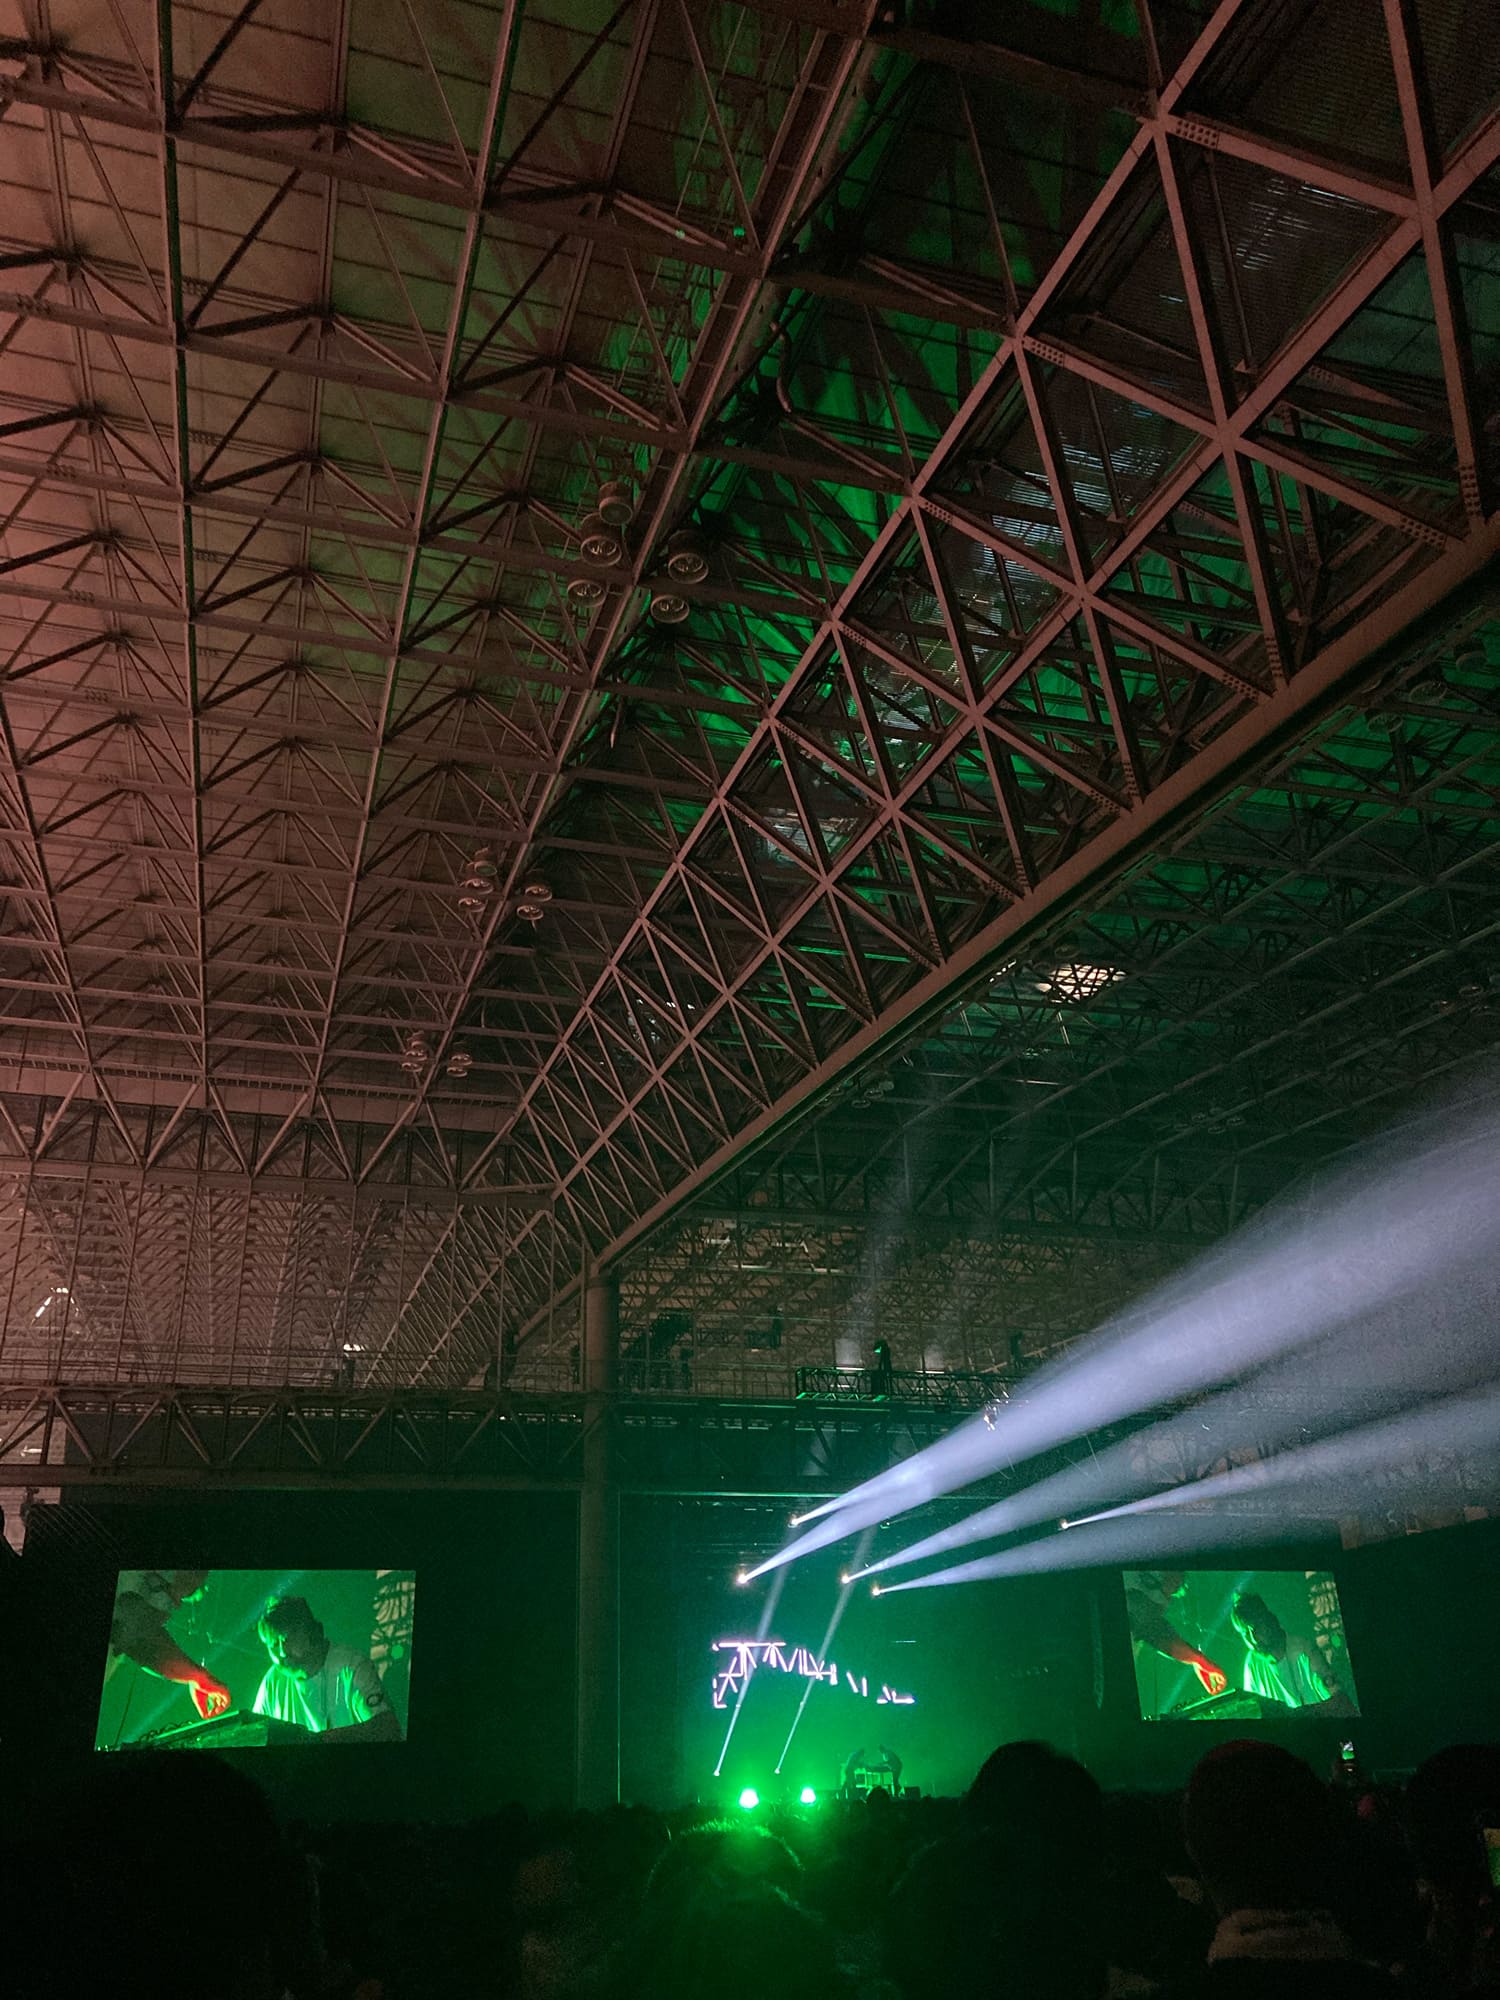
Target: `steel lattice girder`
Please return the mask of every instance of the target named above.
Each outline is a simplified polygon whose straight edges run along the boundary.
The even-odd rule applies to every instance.
[[[895,999],[932,971],[936,988],[981,936],[992,949],[1049,900],[1045,886],[1096,839],[1100,858],[1118,848],[1118,831],[1215,749],[1238,716],[1273,716],[1284,684],[1311,688],[1321,638],[1348,622],[1347,607],[1319,634],[1294,547],[1309,532],[1347,541],[1355,603],[1367,606],[1438,556],[1439,538],[1481,561],[1495,544],[1467,458],[1472,416],[1463,370],[1444,364],[1451,401],[1430,400],[1424,420],[1445,432],[1447,530],[1435,540],[1428,496],[1403,520],[1318,462],[1329,413],[1284,408],[1311,373],[1316,378],[1420,233],[1387,210],[1319,310],[1245,382],[1251,340],[1218,326],[1184,164],[1160,126],[1140,132],[1075,249],[1084,296],[1070,299],[1068,252],[1017,314],[1017,326],[949,429],[909,473],[906,491],[732,768],[527,1094],[515,1128],[572,1199],[584,1232],[622,1248],[644,1210],[655,1222],[742,1143],[747,1124],[770,1125],[837,1068],[850,1040],[889,1028]],[[1109,298],[1138,279],[1142,205],[1162,213],[1148,240],[1187,291],[1190,342],[1122,381],[1108,300],[1090,296],[1089,275],[1100,270]],[[1160,421],[1146,495],[1111,476],[1113,397]],[[1062,468],[1083,458],[1087,399],[1102,493],[1091,506]],[[978,555],[1011,578],[981,607],[954,583]],[[1492,163],[1494,122],[1446,188],[1452,200]],[[1365,648],[1389,624],[1376,618],[1360,637]],[[1334,393],[1364,403],[1357,381]]]
[[[269,1123],[347,1166],[417,1138],[440,1185],[557,1189],[556,1211],[487,1235],[456,1207],[397,1285],[401,1367],[463,1373],[493,1352],[496,1314],[542,1307],[585,1248],[614,1253],[784,1115],[1089,877],[1352,670],[1372,642],[1475,565],[1492,542],[1494,385],[1477,361],[1494,312],[1496,81],[1456,44],[1443,11],[1387,0],[1381,38],[1341,5],[1139,6],[1133,36],[1012,8],[1008,50],[873,26],[876,8],[633,0],[569,21],[507,4],[456,21],[434,0],[390,23],[357,4],[300,40],[254,4],[224,28],[162,0],[5,42],[0,164],[13,191],[0,300],[4,827],[17,910],[0,966],[27,1131],[88,1101],[105,1130],[151,1102]],[[582,521],[606,477],[634,481],[639,504],[617,563],[585,554]],[[187,1347],[197,1339],[189,1228],[156,1236]],[[665,576],[668,534],[691,521],[705,538],[707,575]],[[305,1265],[265,1251],[251,1288],[275,1296]],[[494,871],[471,919],[457,893],[481,848]],[[642,617],[666,593],[680,624]]]
[[[634,1398],[601,1415],[577,1397],[219,1391],[152,1388],[0,1388],[0,1470],[23,1495],[63,1488],[276,1487],[319,1490],[382,1489],[567,1490],[577,1487],[583,1441],[593,1425],[609,1423],[621,1490],[630,1495],[718,1500],[815,1498],[845,1490],[932,1443],[951,1426],[951,1411],[846,1406],[821,1410],[798,1404],[725,1404],[706,1399]],[[1182,1484],[1225,1466],[1221,1445],[1164,1447],[1154,1433],[1101,1432],[1100,1443],[1133,1442],[1137,1480],[1154,1485]],[[1411,1465],[1397,1462],[1375,1481],[1365,1510],[1339,1518],[1345,1534],[1380,1535],[1411,1520]],[[1079,1461],[1077,1445],[974,1484],[964,1504],[1010,1491],[1044,1471]],[[1442,1468],[1447,1492],[1469,1490],[1480,1507],[1491,1498],[1482,1466],[1456,1457]],[[1248,1403],[1234,1461],[1241,1464],[1278,1425],[1261,1426],[1257,1404]]]
[[[908,1359],[993,1368],[1058,1347],[1244,1219],[1300,1173],[1361,1136],[1417,1085],[1430,1086],[1492,1049],[1499,1012],[1500,713],[1493,667],[1471,636],[1458,663],[1425,646],[1411,675],[1331,722],[1241,787],[1193,831],[1127,877],[1106,901],[1043,937],[891,1064],[837,1092],[816,1119],[762,1146],[626,1265],[624,1322],[638,1341],[672,1312],[695,1353],[747,1342],[795,1361],[862,1358],[878,1336]]]
[[[0,1391],[0,1475],[26,1486],[273,1484],[285,1487],[428,1486],[540,1490],[578,1486],[584,1442],[591,1427],[605,1421],[613,1430],[619,1484],[627,1492],[718,1496],[834,1493],[937,1440],[951,1419],[943,1411],[916,1409],[817,1409],[783,1398],[758,1402],[641,1395],[603,1414],[576,1393],[524,1394],[245,1390],[53,1385]]]

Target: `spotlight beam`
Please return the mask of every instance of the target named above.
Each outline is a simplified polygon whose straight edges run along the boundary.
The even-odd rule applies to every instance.
[[[1129,1489],[1133,1462],[1128,1446],[1118,1445],[1109,1447],[1087,1465],[1068,1468],[885,1557],[857,1573],[856,1580],[874,1577],[981,1541],[992,1540],[1058,1519],[1065,1509],[1097,1504],[1100,1500]]]
[[[747,1673],[734,1706],[713,1774],[716,1778],[720,1776],[746,1696],[751,1676]],[[766,1637],[776,1613],[785,1579],[784,1575],[778,1575],[763,1607],[756,1634],[757,1639],[762,1640]]]
[[[1150,1426],[970,1516],[878,1560],[860,1574],[868,1577],[1051,1522],[1073,1526],[1135,1504],[1132,1491],[1149,1482],[1148,1464],[1181,1458],[1185,1450],[1201,1456],[1205,1433],[1212,1435],[1215,1456],[1249,1447],[1262,1454],[1301,1446],[1313,1431],[1351,1431],[1362,1421],[1384,1417],[1405,1396],[1427,1391],[1434,1364],[1421,1343],[1401,1338],[1407,1331],[1404,1317],[1384,1342],[1372,1342],[1367,1321],[1338,1332],[1322,1345],[1315,1367],[1295,1355],[1181,1413]],[[1468,1302],[1473,1338],[1451,1340],[1448,1370],[1455,1386],[1492,1368],[1490,1328],[1500,1316],[1500,1284],[1490,1283]]]
[[[1235,1543],[1285,1540],[1286,1521],[1268,1516],[1229,1523],[1221,1515],[1174,1515],[1164,1520],[1118,1519],[1092,1526],[1076,1525],[1070,1532],[1047,1535],[1015,1547],[934,1572],[881,1585],[882,1594],[1086,1568],[1131,1568],[1155,1563],[1166,1555],[1182,1556]]]
[[[1368,1489],[1362,1479],[1372,1470],[1387,1469],[1432,1455],[1480,1454],[1500,1446],[1500,1389],[1498,1385],[1481,1394],[1446,1399],[1363,1428],[1138,1499],[1089,1518],[1094,1523],[1135,1517],[1186,1504],[1298,1488],[1354,1502]],[[1458,1481],[1438,1470],[1423,1477],[1414,1468],[1405,1491],[1430,1495],[1450,1491]],[[1359,1474],[1360,1488],[1351,1490],[1347,1482]]]
[[[839,1592],[816,1657],[820,1663],[826,1663],[832,1644],[853,1590],[853,1577],[841,1579]],[[775,1767],[775,1774],[780,1774],[815,1683],[811,1679],[807,1679],[789,1732]],[[872,1531],[863,1536],[856,1553],[856,1561],[863,1561],[868,1552]]]
[[[1132,1566],[1207,1549],[1285,1540],[1289,1532],[1368,1500],[1370,1471],[1396,1472],[1396,1482],[1383,1490],[1407,1502],[1439,1503],[1473,1498],[1461,1471],[1443,1464],[1456,1455],[1480,1454],[1492,1488],[1500,1488],[1500,1384],[1479,1393],[1450,1398],[1319,1443],[1185,1485],[1071,1525],[1068,1530],[925,1575],[881,1586],[882,1594],[1078,1568]],[[1293,1501],[1284,1509],[1254,1514],[1234,1513],[1212,1503],[1280,1491]]]
[[[1034,1378],[991,1424],[977,1416],[918,1455],[805,1514],[812,1526],[753,1572],[759,1576],[840,1540],[864,1526],[902,1513],[1107,1424],[1251,1374],[1298,1353],[1333,1330],[1492,1270],[1500,1256],[1500,1205],[1493,1192],[1500,1174],[1500,1122],[1493,1085],[1488,1093],[1430,1116],[1386,1141],[1372,1165],[1367,1158],[1333,1176],[1315,1196],[1273,1204],[1221,1251]]]

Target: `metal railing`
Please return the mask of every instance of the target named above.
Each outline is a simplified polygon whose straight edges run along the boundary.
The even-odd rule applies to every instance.
[[[762,1402],[813,1401],[846,1404],[889,1404],[933,1410],[979,1410],[1006,1398],[1010,1387],[1003,1377],[970,1371],[800,1365],[773,1357],[746,1358],[745,1354],[708,1351],[691,1357],[623,1358],[617,1366],[616,1391],[624,1397],[661,1398],[691,1397]],[[505,1386],[530,1393],[576,1393],[581,1387],[576,1359],[553,1356],[528,1361]]]
[[[112,1485],[241,1487],[436,1486],[539,1490],[575,1489],[583,1474],[583,1442],[595,1425],[613,1432],[615,1475],[623,1490],[700,1496],[837,1493],[947,1430],[947,1414],[871,1403],[840,1418],[780,1395],[761,1399],[754,1384],[742,1381],[734,1395],[641,1393],[616,1396],[601,1409],[583,1392],[474,1391],[82,1385],[0,1386],[0,1486],[21,1490]],[[823,1431],[813,1451],[807,1434]]]
[[[797,1399],[855,1404],[883,1403],[928,1409],[981,1410],[1008,1399],[1009,1386],[1002,1377],[963,1371],[940,1371],[837,1367],[800,1367],[795,1370],[794,1389]]]

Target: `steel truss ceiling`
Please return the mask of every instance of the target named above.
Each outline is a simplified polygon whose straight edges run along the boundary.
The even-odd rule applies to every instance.
[[[7,1373],[304,1381],[352,1365],[382,1381],[464,1381],[496,1355],[501,1327],[550,1328],[582,1257],[618,1257],[670,1224],[632,1270],[642,1312],[688,1255],[674,1212],[727,1173],[739,1206],[847,1203],[847,1177],[744,1153],[910,1031],[923,1105],[944,1099],[943,1045],[994,1042],[990,1079],[953,1092],[966,1147],[943,1196],[962,1211],[979,1144],[1007,1161],[984,1195],[1036,1236],[1036,1329],[1074,1316],[1048,1277],[1090,1230],[1197,1238],[1266,1191],[1138,1194],[1175,1136],[1165,1104],[1194,1075],[1183,1021],[1233,981],[1198,1068],[1233,1077],[1280,977],[1350,1001],[1370,1047],[1403,916],[1366,920],[1291,778],[1164,851],[1192,808],[1329,705],[1375,648],[1477,571],[1495,547],[1500,363],[1500,59],[1447,0],[1176,0],[1004,10],[1003,49],[964,7],[788,0],[182,4],[12,5],[0,44],[0,650],[2,1123],[15,1194],[0,1223]],[[1494,671],[1480,654],[1436,762],[1347,722],[1305,752],[1395,843],[1423,923],[1476,927],[1479,902],[1433,878],[1426,847],[1461,826],[1480,883],[1486,834],[1468,797]],[[1022,1030],[1067,1072],[1013,1160],[1013,1047]],[[1099,1130],[1121,1194],[1057,1209],[1057,1165]],[[1281,947],[1292,906],[1340,916],[1329,952]],[[1082,1001],[1038,988],[1075,962],[1123,974]],[[1179,1066],[1159,1103],[1138,1085],[1138,1044]],[[1055,949],[1056,924],[1091,902],[1107,935]],[[933,1023],[993,965],[1002,984],[934,1035]],[[1192,847],[1232,824],[1252,858],[1233,865]],[[1255,1087],[1267,1142],[1295,1083]],[[1095,885],[1153,850],[1115,904]],[[1236,866],[1258,883],[1234,917]]]
[[[1441,1088],[1500,1038],[1500,631],[1493,623],[1449,650],[1423,644],[1415,665],[1249,779],[1191,831],[1138,867],[1099,906],[1053,929],[887,1067],[853,1080],[809,1123],[757,1150],[632,1264],[625,1313],[642,1357],[691,1350],[698,1373],[747,1344],[767,1364],[867,1360],[873,1339],[892,1342],[898,1364],[1009,1369],[1077,1335],[1398,1109],[1415,1085]]]

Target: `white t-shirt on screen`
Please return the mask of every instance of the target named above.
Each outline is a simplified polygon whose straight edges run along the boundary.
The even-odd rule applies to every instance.
[[[303,1677],[286,1667],[272,1665],[265,1674],[254,1701],[254,1712],[298,1724],[314,1733],[353,1726],[388,1711],[389,1704],[373,1661],[350,1648],[331,1645],[319,1672]]]
[[[1244,1667],[1244,1690],[1292,1708],[1315,1706],[1328,1699],[1331,1691],[1318,1670],[1317,1657],[1309,1643],[1303,1639],[1288,1637],[1283,1659],[1277,1660],[1252,1651],[1247,1654]]]

